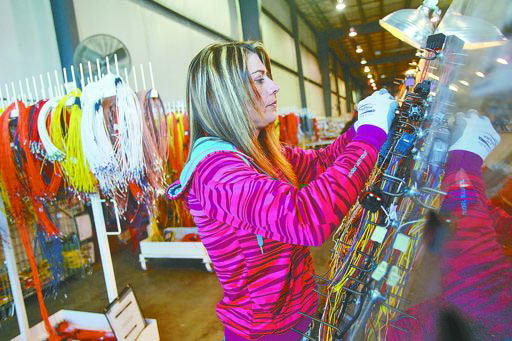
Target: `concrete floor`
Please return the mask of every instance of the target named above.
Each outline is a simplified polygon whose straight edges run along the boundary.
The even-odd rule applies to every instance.
[[[215,314],[215,304],[221,299],[222,291],[214,273],[208,273],[200,260],[171,260],[157,259],[148,261],[148,271],[141,270],[137,255],[132,254],[127,248],[122,248],[113,254],[114,268],[118,286],[120,290],[128,283],[132,286],[145,316],[157,320],[161,340],[186,340],[217,341],[222,340],[222,327]],[[50,315],[61,309],[66,309],[101,313],[108,302],[101,267],[96,267],[92,274],[83,278],[70,279],[61,285],[57,299],[49,298],[45,301]],[[319,248],[311,248],[316,273],[321,274],[327,270],[330,242]],[[0,323],[0,340],[9,340],[19,334],[16,317]],[[40,321],[37,300],[32,297],[26,300],[26,305],[30,326]]]

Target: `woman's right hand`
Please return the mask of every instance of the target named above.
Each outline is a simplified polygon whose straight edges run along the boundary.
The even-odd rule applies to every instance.
[[[370,96],[357,103],[356,108],[358,115],[358,119],[354,125],[354,128],[357,133],[358,128],[364,125],[376,126],[381,129],[387,134],[393,119],[395,111],[397,107],[397,103],[393,97],[388,93],[386,89],[382,89],[375,92]]]

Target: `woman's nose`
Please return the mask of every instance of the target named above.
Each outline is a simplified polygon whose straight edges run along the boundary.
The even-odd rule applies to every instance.
[[[270,80],[270,86],[269,90],[271,91],[268,91],[272,94],[277,93],[280,89],[278,85],[272,80]]]

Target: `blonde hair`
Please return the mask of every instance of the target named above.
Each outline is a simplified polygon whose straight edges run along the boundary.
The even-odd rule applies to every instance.
[[[270,176],[274,178],[278,178],[279,171],[292,185],[297,186],[297,178],[290,164],[283,154],[281,145],[273,124],[261,129],[257,138],[254,133],[256,129],[249,115],[251,109],[262,115],[259,103],[260,97],[253,81],[249,74],[247,63],[247,55],[254,52],[266,66],[268,77],[272,77],[269,57],[261,44],[256,42],[232,42],[228,43],[209,45],[196,55],[189,66],[186,95],[186,109],[190,116],[190,136],[191,146],[198,139],[204,136],[215,136],[233,144],[240,151],[253,159],[257,166]]]

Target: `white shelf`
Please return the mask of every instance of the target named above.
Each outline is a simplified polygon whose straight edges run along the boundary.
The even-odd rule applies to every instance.
[[[50,322],[54,327],[61,321],[65,320],[70,323],[70,326],[82,329],[106,331],[112,331],[112,330],[104,314],[77,311],[67,310],[60,310],[48,318]],[[158,330],[157,321],[153,319],[146,319],[147,325],[145,328],[136,340],[139,341],[156,341],[160,340]],[[43,321],[42,321],[31,328],[30,327],[28,340],[33,341],[42,341],[47,340],[48,336],[45,329]],[[21,334],[16,337],[10,340],[12,341],[23,341]]]
[[[207,271],[212,272],[211,261],[204,246],[201,242],[153,242],[147,239],[140,241],[140,247],[141,251],[139,258],[143,271],[147,269],[147,265],[146,263],[148,258],[161,258],[184,259],[202,259]],[[173,231],[175,239],[180,239],[187,234],[192,233],[197,233],[197,228],[183,228],[179,227],[177,228],[169,228],[165,231]]]

